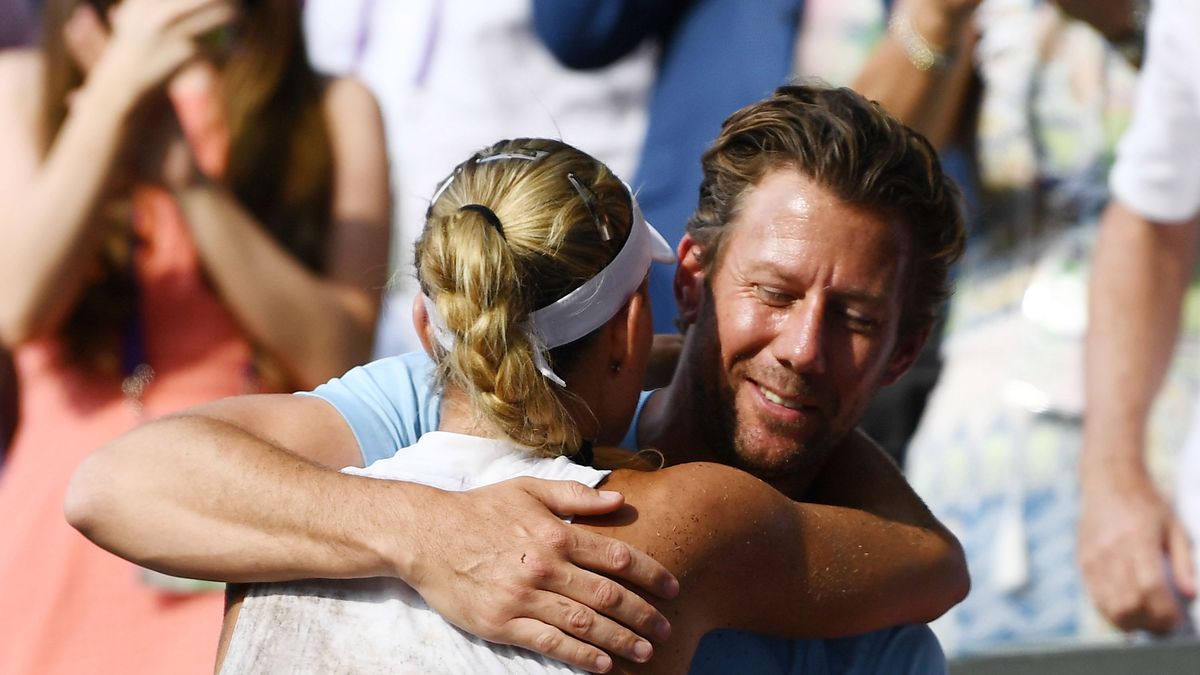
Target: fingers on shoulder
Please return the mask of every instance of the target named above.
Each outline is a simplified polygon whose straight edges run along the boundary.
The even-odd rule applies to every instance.
[[[592,488],[575,481],[549,480],[525,477],[512,481],[521,489],[540,501],[553,512],[562,516],[589,515],[611,511],[620,505],[621,499],[613,494]]]
[[[569,636],[554,626],[532,619],[515,619],[511,624],[512,644],[544,654],[574,667],[596,672],[605,672],[612,667],[612,659],[599,649]]]

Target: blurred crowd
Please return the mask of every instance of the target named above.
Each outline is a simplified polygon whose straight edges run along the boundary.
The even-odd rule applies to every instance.
[[[796,77],[853,87],[931,139],[966,195],[970,240],[936,337],[909,373],[877,398],[864,424],[901,464],[919,494],[963,543],[973,581],[969,597],[933,625],[948,655],[1194,633],[1196,505],[1200,455],[1189,438],[1200,379],[1200,295],[1191,292],[1200,210],[1199,51],[1181,30],[1200,25],[1199,0],[269,0],[0,0],[0,340],[0,579],[0,673],[66,672],[85,655],[103,672],[202,672],[210,670],[223,598],[217,585],[150,573],[94,547],[62,520],[68,477],[90,451],[145,420],[217,398],[249,392],[305,390],[372,358],[421,349],[409,320],[416,290],[410,253],[436,183],[470,152],[505,137],[559,137],[597,157],[630,182],[648,219],[675,245],[695,204],[702,154],[727,115]],[[656,265],[650,279],[656,333],[677,333],[670,268]]]

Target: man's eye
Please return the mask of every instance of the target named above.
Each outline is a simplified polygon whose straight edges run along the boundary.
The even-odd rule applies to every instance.
[[[778,289],[759,285],[755,285],[754,290],[756,297],[765,304],[776,307],[787,305],[794,299],[791,295]]]
[[[856,310],[850,309],[844,309],[841,313],[845,325],[851,330],[856,332],[865,333],[873,331],[878,326],[878,321],[872,317]]]

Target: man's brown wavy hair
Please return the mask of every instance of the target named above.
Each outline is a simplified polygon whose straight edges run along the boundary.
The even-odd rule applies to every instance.
[[[950,268],[962,254],[965,238],[960,190],[942,170],[936,151],[924,137],[903,125],[877,104],[848,89],[805,84],[780,87],[771,97],[737,111],[724,122],[720,135],[703,156],[699,206],[687,223],[687,231],[700,243],[705,274],[710,279],[719,267],[725,236],[745,196],[771,170],[794,168],[848,204],[882,213],[891,221],[906,224],[911,234],[907,297],[899,333],[906,336],[929,327],[952,291]]]

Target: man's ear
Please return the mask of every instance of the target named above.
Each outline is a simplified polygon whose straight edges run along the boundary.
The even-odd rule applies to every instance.
[[[907,336],[899,336],[881,382],[884,386],[892,384],[908,370],[916,360],[925,344],[931,332],[931,326],[927,326],[922,329],[914,331]]]
[[[677,250],[678,263],[675,268],[674,281],[674,293],[679,312],[679,320],[685,324],[696,323],[704,293],[705,276],[701,264],[702,246],[689,234],[685,234],[681,240]]]
[[[413,325],[422,347],[426,354],[432,358],[434,354],[432,346],[433,342],[430,332],[431,328],[427,311],[423,301],[422,295],[419,293],[413,298],[412,315]]]

